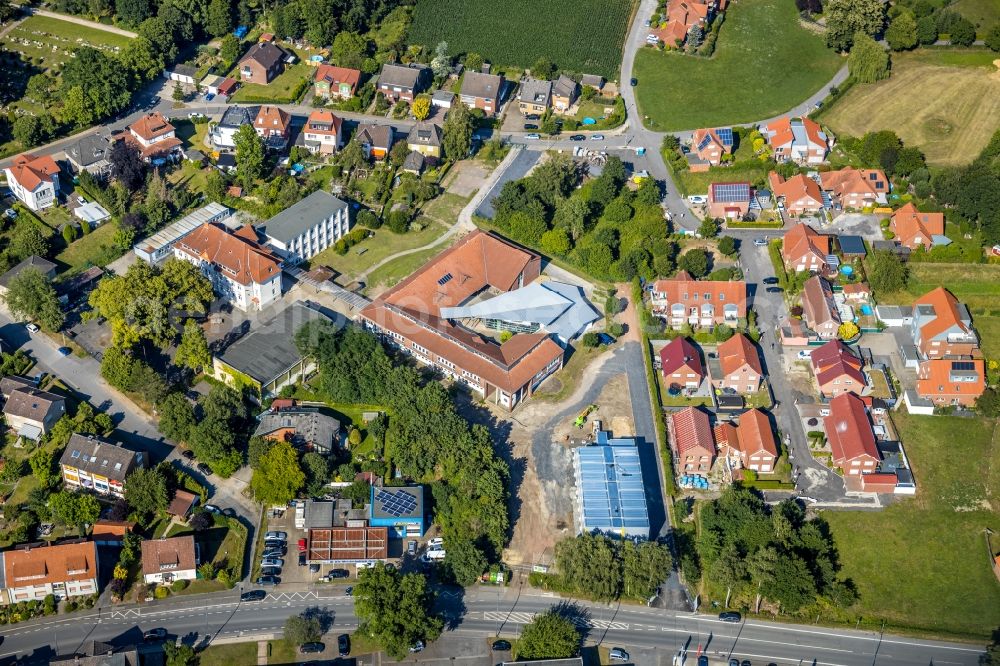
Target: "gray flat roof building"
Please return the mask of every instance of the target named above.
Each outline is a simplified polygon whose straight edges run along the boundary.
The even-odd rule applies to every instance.
[[[607,431],[599,431],[596,444],[573,449],[577,497],[575,511],[579,532],[599,531],[612,536],[649,538],[650,526],[639,453],[635,441],[629,438],[609,438]]]
[[[290,207],[261,224],[256,228],[269,238],[286,243],[291,241],[331,216],[335,212],[341,210],[347,210],[348,204],[328,192],[321,190],[317,190]]]
[[[155,264],[172,254],[174,244],[204,224],[218,222],[229,216],[232,212],[227,207],[216,202],[212,202],[207,205],[193,212],[133,246],[133,250],[138,257],[148,263]]]

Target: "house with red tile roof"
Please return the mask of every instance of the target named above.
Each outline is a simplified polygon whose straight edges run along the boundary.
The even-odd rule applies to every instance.
[[[678,474],[696,474],[707,475],[711,470],[716,454],[713,432],[708,414],[695,407],[688,407],[680,411],[672,413],[668,419],[669,440],[674,454],[675,469]]]
[[[792,227],[785,235],[783,239],[782,252],[783,261],[786,269],[793,272],[809,271],[815,273],[826,274],[831,270],[826,258],[831,255],[831,245],[829,236],[820,234],[807,224],[801,223]]]
[[[721,0],[717,3],[713,0],[668,0],[665,13],[666,23],[650,31],[671,48],[682,46],[690,32],[696,25],[706,32],[717,11],[724,11],[728,0]]]
[[[709,216],[716,219],[740,219],[748,213],[753,193],[751,184],[747,182],[710,183],[707,198],[707,205]]]
[[[667,321],[674,329],[679,329],[686,323],[696,327],[723,324],[735,326],[740,318],[745,318],[747,314],[747,292],[746,283],[740,280],[722,281],[697,281],[688,272],[681,270],[674,277],[656,281],[650,294],[653,314]]]
[[[834,204],[844,209],[860,209],[870,206],[886,204],[888,194],[891,188],[890,183],[884,172],[878,169],[857,169],[849,166],[838,170],[819,173],[822,190],[829,193]]]
[[[699,388],[706,375],[699,351],[690,340],[683,337],[678,337],[671,341],[660,350],[661,369],[664,379],[668,384],[688,388]]]
[[[58,201],[60,190],[59,167],[50,155],[38,156],[29,153],[25,153],[15,157],[11,166],[5,168],[6,181],[13,194],[30,209],[36,212],[55,205]]]
[[[860,396],[867,391],[867,380],[863,370],[863,363],[841,340],[833,340],[813,350],[809,360],[821,394],[825,397],[830,398],[849,392]]]
[[[11,604],[27,601],[42,601],[49,594],[55,595],[57,601],[97,593],[99,572],[98,551],[94,542],[80,539],[56,544],[28,545],[0,552],[0,569],[3,575],[0,581],[0,604]]]
[[[980,358],[936,358],[920,362],[916,390],[919,397],[933,401],[937,405],[952,405],[970,407],[985,390],[985,361]]]
[[[142,570],[145,583],[169,584],[177,580],[194,580],[197,576],[197,569],[199,562],[199,548],[192,534],[182,536],[141,541],[141,556]]]
[[[856,476],[876,472],[881,458],[877,447],[874,433],[863,400],[852,393],[844,393],[831,400],[829,406],[830,414],[824,418],[824,427],[831,450],[833,464],[843,470],[845,476]]]
[[[349,99],[354,96],[362,74],[359,70],[325,64],[320,64],[316,69],[314,80],[315,96],[323,98]]]
[[[124,140],[137,148],[145,161],[172,159],[183,157],[182,141],[176,137],[174,126],[158,111],[154,111],[143,116],[127,128],[127,132],[123,136]]]
[[[770,146],[775,160],[780,163],[790,161],[800,164],[820,164],[824,162],[832,141],[818,123],[808,118],[797,118],[783,117],[760,128],[761,133]]]
[[[234,306],[244,311],[261,310],[279,298],[282,291],[280,257],[259,242],[252,226],[246,225],[233,232],[220,225],[205,223],[176,242],[174,246],[174,256],[197,266],[212,283],[215,293],[225,298]]]
[[[709,372],[713,387],[717,389],[729,388],[741,393],[754,393],[760,389],[763,379],[762,363],[757,349],[751,340],[741,333],[737,333],[717,346],[716,354],[708,356]]]
[[[720,458],[726,460],[733,469],[743,468],[763,473],[773,473],[778,456],[778,447],[767,414],[755,407],[738,416],[735,422],[727,422],[716,425],[715,436]]]
[[[776,172],[770,172],[768,178],[773,198],[789,215],[798,216],[805,214],[813,214],[822,210],[824,206],[822,195],[819,185],[814,179],[802,174],[797,174],[786,180]]]
[[[829,282],[819,275],[809,278],[804,284],[802,294],[803,322],[821,339],[826,340],[834,340],[837,336],[839,327],[842,322]]]
[[[712,166],[719,166],[725,156],[732,154],[735,140],[733,130],[728,128],[704,128],[695,130],[691,140],[690,150],[686,155],[689,167],[692,172],[706,171]]]
[[[897,240],[900,244],[913,250],[921,247],[928,251],[935,245],[947,244],[951,242],[944,236],[945,226],[944,213],[920,212],[913,203],[909,202],[894,213],[890,219],[889,229],[895,234]]]
[[[541,257],[494,234],[478,230],[465,236],[391,289],[383,293],[361,311],[359,317],[364,326],[417,360],[468,386],[474,393],[507,409],[511,409],[530,396],[542,381],[562,367],[564,349],[543,329],[533,333],[516,333],[503,343],[472,329],[462,320],[448,318],[442,310],[457,309],[475,295],[487,290],[502,295],[528,286],[540,276]]]
[[[304,146],[314,154],[328,155],[338,152],[342,142],[342,119],[331,112],[317,109],[310,113],[302,132]]]
[[[288,143],[291,117],[288,113],[276,106],[264,105],[259,108],[253,124],[257,133],[269,148],[281,150]]]
[[[939,287],[919,298],[914,304],[911,331],[914,342],[923,357],[930,359],[948,356],[969,357],[981,357],[977,335],[972,326],[971,316],[965,306],[943,287]]]

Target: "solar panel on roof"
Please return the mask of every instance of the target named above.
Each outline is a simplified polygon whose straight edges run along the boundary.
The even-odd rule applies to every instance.
[[[716,132],[720,140],[724,145],[729,146],[733,145],[734,138],[733,133],[731,128],[719,128]]]
[[[745,183],[717,183],[713,185],[714,200],[717,202],[741,202],[749,200],[749,184]]]
[[[453,275],[449,272],[443,276],[438,280],[438,284],[443,286],[445,284],[453,279]]]
[[[417,500],[410,494],[402,491],[392,492],[381,490],[375,496],[375,500],[381,505],[382,511],[388,515],[397,517],[410,513],[416,508]]]
[[[974,370],[975,366],[974,362],[964,361],[952,361],[952,369],[960,371],[970,371]]]
[[[702,150],[711,142],[711,138],[710,134],[706,134],[703,138],[699,143],[696,150]]]

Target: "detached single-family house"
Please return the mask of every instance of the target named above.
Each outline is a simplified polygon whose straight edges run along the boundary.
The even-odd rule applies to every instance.
[[[695,407],[688,407],[678,412],[672,413],[668,419],[669,437],[675,457],[675,467],[678,474],[696,474],[707,475],[710,471],[715,458],[716,448],[709,417],[707,413]]]
[[[295,265],[316,255],[332,246],[350,231],[350,219],[347,203],[323,190],[316,190],[295,204],[256,227],[267,239],[268,244],[287,266]]]
[[[340,149],[342,134],[342,119],[331,112],[322,110],[314,110],[310,114],[300,135],[303,139],[303,145],[314,154],[327,155],[336,153]]]
[[[521,82],[518,100],[519,111],[524,115],[536,114],[541,115],[545,113],[549,107],[552,89],[552,82],[548,80],[527,78]]]
[[[972,320],[967,308],[943,287],[939,287],[919,298],[914,304],[911,330],[914,342],[923,357],[927,359],[946,357],[976,357],[981,355],[978,343],[978,337],[972,326]]]
[[[111,165],[108,159],[111,145],[108,136],[96,133],[82,137],[66,149],[67,158],[74,171],[78,173],[85,171],[99,178],[105,178],[110,173]]]
[[[411,173],[418,176],[423,172],[425,159],[421,153],[412,150],[405,158],[401,168],[404,172]]]
[[[361,77],[361,71],[354,69],[334,66],[326,64],[320,64],[316,69],[314,80],[315,95],[322,98],[349,99],[354,96]]]
[[[170,584],[177,580],[196,580],[199,561],[199,547],[192,534],[177,537],[145,540],[141,544],[141,559],[144,582],[148,584]]]
[[[704,380],[706,373],[699,351],[687,338],[679,337],[672,340],[660,350],[661,371],[665,381],[671,385],[675,384],[680,387],[689,388],[698,388]]]
[[[66,414],[65,397],[38,389],[32,381],[24,378],[11,376],[0,380],[0,388],[5,400],[3,412],[8,428],[20,437],[37,441],[52,428],[57,421]]]
[[[748,213],[752,195],[751,184],[747,182],[710,183],[708,192],[707,203],[709,216],[716,219],[740,219]]]
[[[244,125],[253,125],[260,109],[256,106],[245,106],[229,105],[226,109],[218,123],[211,127],[209,134],[211,143],[216,147],[222,149],[235,149],[235,133]]]
[[[417,94],[426,89],[430,82],[432,77],[430,68],[425,66],[416,64],[404,65],[385,63],[377,80],[377,91],[382,93],[387,99],[393,102],[397,102],[401,100],[412,103]]]
[[[804,283],[802,294],[803,319],[808,327],[822,340],[834,340],[837,336],[838,330],[842,322],[833,294],[830,284],[822,277],[817,275],[810,278]]]
[[[143,453],[130,451],[117,443],[107,441],[95,436],[73,433],[59,462],[64,483],[67,488],[92,490],[100,494],[123,498],[128,475],[134,471],[145,466],[145,457]]]
[[[466,70],[464,74],[460,94],[460,101],[470,109],[480,109],[489,117],[494,115],[499,108],[500,97],[504,81],[503,76]]]
[[[734,147],[734,134],[731,128],[709,128],[694,130],[690,146],[690,150],[686,155],[690,170],[694,172],[706,171],[712,166],[719,166],[724,156],[731,155]]]
[[[98,586],[99,567],[97,546],[94,542],[79,539],[57,544],[31,544],[0,552],[0,571],[3,575],[0,579],[0,603],[6,605],[32,601],[42,602],[49,593],[55,597],[56,601],[95,594],[99,591]]]
[[[242,82],[264,85],[269,83],[282,72],[283,66],[287,55],[281,48],[270,42],[259,42],[251,47],[238,62],[238,68]]]
[[[824,428],[832,453],[832,463],[842,469],[845,476],[858,476],[875,472],[881,459],[878,450],[874,434],[865,405],[861,398],[851,393],[844,393],[831,400],[829,406],[829,415],[824,418]]]
[[[60,191],[59,168],[50,155],[38,156],[29,153],[25,153],[15,157],[11,166],[4,168],[8,186],[16,198],[33,211],[39,211],[57,204]]]
[[[951,241],[944,235],[945,229],[945,222],[943,213],[937,212],[920,212],[913,203],[909,202],[893,214],[890,220],[889,228],[895,235],[897,240],[900,244],[913,250],[920,248],[929,250],[936,245],[948,245]]]
[[[811,366],[822,396],[832,398],[844,393],[853,393],[860,396],[866,392],[867,382],[863,369],[863,363],[841,340],[833,340],[813,350],[810,359]]]
[[[653,313],[666,320],[674,328],[680,328],[686,323],[695,326],[711,326],[724,323],[730,326],[735,326],[740,318],[747,317],[747,290],[745,281],[696,281],[688,272],[681,270],[672,278],[655,281],[651,293],[651,302]]]
[[[274,401],[268,411],[260,415],[254,435],[277,441],[287,441],[299,450],[314,451],[324,454],[330,454],[338,443],[341,424],[337,419],[322,413],[315,407],[298,406],[294,400],[279,399]]]
[[[768,178],[773,198],[789,215],[798,216],[805,214],[813,214],[822,210],[824,206],[822,194],[819,184],[814,179],[802,174],[797,174],[786,180],[780,175],[775,172],[770,172]]]
[[[175,128],[160,112],[155,111],[145,115],[128,127],[123,140],[137,148],[145,161],[154,163],[170,159],[175,159],[183,156],[182,141],[176,137]]]
[[[831,268],[828,263],[828,258],[831,254],[830,236],[820,234],[807,224],[801,223],[792,227],[784,236],[782,248],[782,257],[786,269],[793,272],[807,271],[820,274],[826,274],[830,272]]]
[[[568,112],[575,102],[579,94],[579,85],[572,79],[564,74],[561,74],[552,86],[551,93],[551,102],[553,110],[557,113],[563,114]]]
[[[944,358],[938,358],[920,362],[916,389],[919,397],[933,401],[936,405],[953,405],[970,407],[985,390],[985,363],[983,359],[966,358],[962,359]]]
[[[359,142],[367,159],[381,160],[386,158],[394,141],[394,134],[392,126],[361,123],[357,129],[354,139]]]
[[[590,74],[583,74],[581,77],[581,86],[591,87],[599,93],[603,91],[606,81],[603,76]]]
[[[263,139],[266,146],[271,149],[280,150],[288,144],[291,117],[288,113],[277,107],[268,105],[260,107],[254,121],[254,128],[258,135]]]
[[[735,469],[743,468],[762,473],[773,473],[778,456],[778,447],[767,415],[761,410],[753,408],[738,416],[735,422],[727,422],[717,425],[714,432],[717,445],[721,459],[727,461],[730,466]]]
[[[856,169],[849,166],[835,171],[823,172],[819,174],[823,191],[828,192],[835,204],[844,209],[859,209],[880,204],[884,205],[887,201],[887,195],[890,190],[890,182],[881,169]]]
[[[783,117],[761,128],[761,132],[770,146],[776,163],[790,161],[800,164],[820,164],[824,162],[831,143],[830,139],[818,123],[808,118],[795,118]]]
[[[427,157],[441,158],[442,152],[442,144],[443,136],[441,127],[433,123],[427,122],[418,122],[413,126],[408,135],[407,140],[407,147],[411,150],[419,153]]]
[[[709,356],[709,369],[713,387],[717,389],[732,389],[739,393],[755,393],[760,389],[763,379],[763,368],[757,348],[751,340],[741,333],[736,333],[732,337],[718,345],[715,357]]]

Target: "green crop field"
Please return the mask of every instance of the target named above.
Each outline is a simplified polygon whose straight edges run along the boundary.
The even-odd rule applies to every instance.
[[[541,57],[549,58],[558,68],[601,75],[611,80],[618,80],[623,45],[633,5],[631,0],[462,0],[422,0],[416,5],[409,41],[432,48],[441,41],[446,41],[452,54],[476,52],[495,65],[529,67]]]

